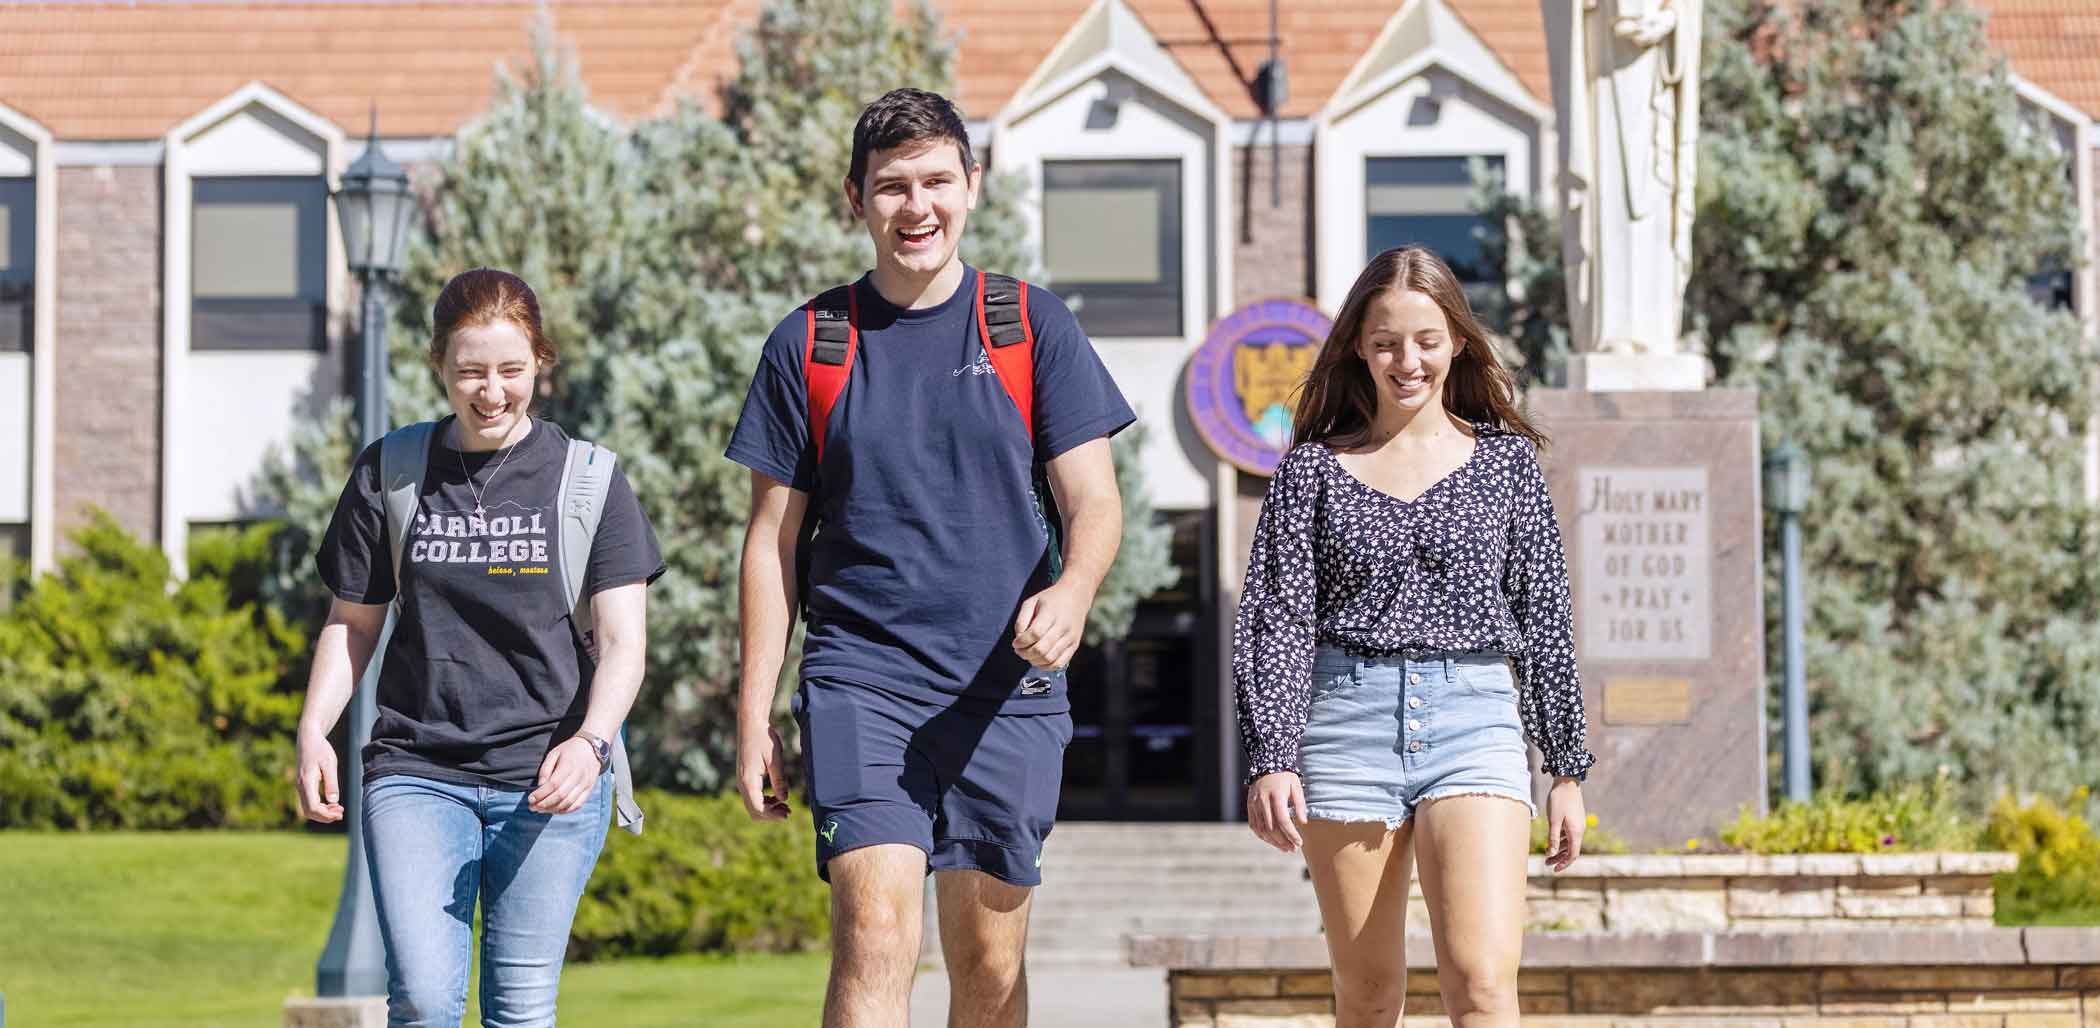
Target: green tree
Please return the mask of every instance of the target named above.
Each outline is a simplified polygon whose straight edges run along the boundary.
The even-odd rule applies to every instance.
[[[1736,2],[1715,4],[1708,21],[1694,279],[1687,298],[1725,384],[1758,387],[1766,443],[1792,438],[1815,459],[1816,491],[1804,520],[1812,722],[1827,783],[1861,790],[1928,778],[1948,764],[1981,794],[2007,787],[2062,792],[2100,772],[2100,523],[2082,496],[2082,438],[2092,412],[2088,353],[2072,316],[2034,303],[2026,283],[2036,271],[2070,265],[2077,243],[2068,161],[2022,109],[1975,13],[1964,5],[1857,0],[1808,5]],[[1768,574],[1770,664],[1778,671],[1778,560]]]
[[[1471,204],[1487,223],[1474,231],[1482,250],[1482,265],[1504,270],[1504,288],[1468,291],[1478,314],[1499,338],[1498,343],[1521,387],[1565,385],[1570,339],[1558,219],[1525,194],[1510,191],[1501,173],[1476,158],[1471,169],[1475,187]]]
[[[692,98],[665,116],[622,128],[591,111],[580,79],[545,21],[536,32],[534,62],[522,76],[502,76],[492,109],[461,132],[454,152],[429,177],[431,217],[410,257],[394,316],[392,409],[397,423],[443,412],[426,360],[430,304],[448,276],[478,264],[514,269],[534,285],[562,360],[538,409],[573,432],[615,448],[658,534],[672,572],[651,589],[650,657],[645,687],[629,726],[640,779],[705,789],[720,782],[734,743],[732,705],[737,675],[737,573],[749,474],[722,457],[764,338],[781,317],[822,288],[857,277],[872,261],[872,247],[843,200],[851,128],[863,104],[904,83],[952,93],[955,48],[924,4],[898,15],[884,0],[775,0],[740,44],[741,68],[720,96],[721,118]],[[304,562],[341,485],[348,429],[323,425],[301,434],[292,456],[270,473],[285,507],[305,520],[285,551]],[[1012,182],[994,182],[971,218],[964,250],[974,264],[1025,275],[1032,272]],[[1141,483],[1125,482],[1131,551],[1165,562]],[[1125,632],[1135,598],[1103,587],[1102,616]],[[1141,589],[1161,576],[1138,567],[1114,580]],[[282,577],[287,584],[311,579],[297,567]]]
[[[2088,353],[2073,317],[2034,303],[2027,286],[2035,272],[2073,266],[2078,232],[2065,155],[2023,110],[1973,11],[1963,4],[1857,0],[1805,5],[1758,0],[1718,0],[1707,7],[1701,88],[1701,154],[1687,328],[1713,359],[1721,385],[1758,388],[1765,445],[1791,438],[1814,460],[1816,490],[1803,521],[1812,724],[1823,788],[1863,794],[1953,770],[1976,799],[2006,788],[2063,792],[2100,774],[2100,521],[2082,496],[2082,436],[2092,414]],[[1511,278],[1526,287],[1513,332],[1536,328],[1522,310],[1565,311],[1558,253],[1547,246],[1507,256]],[[1768,668],[1778,694],[1782,614],[1776,521],[1765,546]],[[1528,206],[1515,200],[1493,208],[1528,218]]]
[[[1128,636],[1138,604],[1145,598],[1178,582],[1179,574],[1172,561],[1172,527],[1157,516],[1143,478],[1141,456],[1148,433],[1141,421],[1110,440],[1118,485],[1122,495],[1125,526],[1116,561],[1104,579],[1089,616],[1083,641],[1091,646]]]

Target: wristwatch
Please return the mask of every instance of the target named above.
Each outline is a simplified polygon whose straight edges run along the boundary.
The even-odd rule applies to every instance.
[[[578,730],[574,737],[584,739],[592,749],[598,760],[601,773],[608,768],[611,758],[611,747],[609,742],[590,733]]]

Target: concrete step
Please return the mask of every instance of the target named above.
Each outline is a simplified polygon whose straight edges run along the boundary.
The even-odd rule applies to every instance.
[[[1255,869],[1196,869],[1192,871],[1171,871],[1132,869],[1112,869],[1108,871],[1080,869],[1074,873],[1052,873],[1044,868],[1044,882],[1037,892],[1037,903],[1053,896],[1117,896],[1133,894],[1196,892],[1210,896],[1234,896],[1238,894],[1259,894],[1310,886],[1310,880],[1299,869]]]
[[[1035,893],[1028,954],[1032,966],[1124,967],[1124,938],[1133,934],[1188,934],[1287,935],[1319,932],[1318,910],[1301,855],[1280,853],[1252,836],[1243,824],[1081,823],[1060,824],[1044,848],[1044,886]],[[929,895],[923,960],[934,967],[940,964],[938,929]]]
[[[1063,895],[1047,887],[1035,891],[1035,914],[1078,913],[1103,917],[1158,911],[1272,911],[1312,901],[1312,885],[1301,880],[1260,890],[1217,890],[1198,881],[1176,881],[1141,890],[1069,890]]]
[[[1238,852],[1288,858],[1256,838],[1244,824],[1223,823],[1185,824],[1157,824],[1065,823],[1056,827],[1048,842],[1051,848],[1074,846],[1097,852],[1129,852],[1156,853],[1166,850],[1198,847],[1210,850]]]

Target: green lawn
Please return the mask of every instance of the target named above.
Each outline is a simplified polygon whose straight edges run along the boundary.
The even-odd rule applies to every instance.
[[[272,1028],[281,1024],[283,999],[312,991],[313,965],[327,934],[340,881],[344,848],[342,837],[284,833],[119,833],[65,834],[6,832],[0,836],[0,983],[10,1024],[30,1026],[194,1026]],[[563,977],[563,1011],[619,1011],[618,1024],[639,1027],[701,1024],[736,1028],[815,1023],[820,1006],[828,955],[726,959],[695,956],[572,965]],[[615,1023],[600,1017],[582,1017],[581,1023]]]

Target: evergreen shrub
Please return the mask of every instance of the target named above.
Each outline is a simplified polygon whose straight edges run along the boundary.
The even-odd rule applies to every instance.
[[[612,832],[576,914],[569,953],[574,960],[708,951],[787,952],[821,948],[829,933],[829,889],[814,874],[815,829],[799,797],[785,822],[753,822],[734,792],[700,796],[645,790],[636,799],[647,814],[646,831],[638,837]]]
[[[274,609],[257,602],[275,528],[269,525],[201,533],[192,538],[190,578],[177,582],[161,550],[135,538],[103,513],[71,535],[79,552],[63,560],[56,573],[9,583],[15,602],[0,614],[0,828],[130,829],[282,827],[293,823],[297,813],[290,778],[299,695],[277,688],[306,657],[307,640]]]

